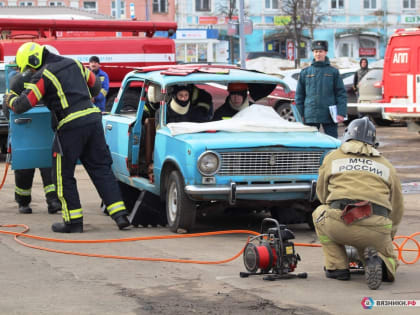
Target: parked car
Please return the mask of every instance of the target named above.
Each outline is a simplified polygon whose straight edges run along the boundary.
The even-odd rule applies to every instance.
[[[252,99],[258,99],[269,94],[280,84],[285,84],[278,78],[268,75],[227,66],[190,65],[148,67],[131,72],[124,79],[110,114],[103,116],[104,133],[113,159],[112,170],[120,183],[125,204],[132,212],[131,223],[152,224],[160,218],[166,217],[170,231],[189,231],[193,229],[197,212],[236,208],[242,211],[261,210],[271,210],[272,215],[282,223],[303,222],[312,223],[311,213],[318,204],[315,191],[318,169],[327,153],[340,145],[340,141],[321,133],[315,128],[296,122],[292,123],[280,118],[276,112],[268,106],[254,104],[238,113],[232,119],[201,123],[180,122],[168,123],[166,118],[167,108],[174,85],[189,84],[211,91],[221,85],[225,86],[231,82],[248,83]],[[12,166],[18,165],[20,160],[32,164],[28,167],[37,167],[33,161],[41,157],[41,152],[34,154],[34,145],[40,138],[36,131],[27,131],[33,126],[22,124],[31,112],[12,117]],[[155,93],[148,96],[149,101],[157,101],[160,105],[154,117],[145,118],[144,113],[147,92],[153,84]],[[30,162],[19,144],[23,146],[32,143],[27,149],[32,151],[34,158]],[[44,159],[51,158],[50,147],[43,147]],[[45,132],[48,119],[47,111],[43,113]],[[33,108],[32,115],[42,108]],[[150,200],[154,200],[154,206],[150,208]],[[18,133],[24,129],[25,137]],[[18,139],[14,139],[13,134],[19,134]],[[14,124],[19,118],[21,123]]]
[[[393,122],[382,118],[382,111],[380,107],[374,106],[369,106],[369,103],[376,103],[383,99],[382,87],[383,89],[382,82],[383,68],[373,68],[365,75],[359,83],[359,103],[367,105],[358,106],[358,112],[362,115],[367,115],[371,116],[375,123],[380,126],[389,126]]]
[[[348,104],[352,104],[357,103],[357,97],[353,87],[354,74],[358,69],[354,68],[351,68],[347,69],[339,69],[340,75],[343,81],[344,86],[346,90],[347,96],[347,102]],[[348,106],[347,111],[348,118],[347,122],[349,122],[354,119],[358,117],[357,107],[353,106]]]

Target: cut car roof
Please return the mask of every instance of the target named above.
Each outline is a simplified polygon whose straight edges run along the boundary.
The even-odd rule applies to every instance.
[[[285,84],[282,80],[277,77],[253,71],[241,69],[234,66],[224,65],[175,65],[171,66],[157,66],[140,68],[130,73],[130,76],[148,80],[158,83],[163,87],[174,84],[184,83],[188,83],[192,84],[196,83],[219,82],[219,83],[236,82],[241,82],[267,84]]]

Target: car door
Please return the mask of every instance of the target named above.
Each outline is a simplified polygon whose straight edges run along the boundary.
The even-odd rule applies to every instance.
[[[11,147],[11,165],[13,170],[34,168],[51,167],[52,163],[52,146],[54,134],[51,125],[51,114],[47,107],[43,106],[38,106],[22,114],[16,114],[10,110],[9,143]]]
[[[106,141],[110,150],[113,161],[113,166],[114,173],[129,176],[131,165],[138,163],[138,158],[141,135],[141,120],[143,109],[143,105],[144,101],[140,100],[144,82],[140,80],[128,79],[120,90],[117,97],[110,114],[103,116],[103,123]]]

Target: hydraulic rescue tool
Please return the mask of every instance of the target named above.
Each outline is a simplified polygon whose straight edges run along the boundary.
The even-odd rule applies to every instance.
[[[270,218],[265,218],[261,224],[261,234],[251,238],[245,248],[243,253],[244,265],[248,272],[240,272],[240,277],[247,277],[251,275],[267,275],[262,279],[273,281],[279,279],[283,279],[296,277],[301,278],[307,278],[307,273],[291,274],[297,266],[297,262],[301,260],[300,255],[295,252],[294,243],[289,240],[295,239],[294,233],[285,227],[287,225],[279,224],[277,220]]]

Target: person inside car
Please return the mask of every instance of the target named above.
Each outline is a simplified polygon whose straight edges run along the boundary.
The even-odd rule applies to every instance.
[[[208,92],[193,85],[174,85],[171,95],[171,98],[168,103],[167,110],[167,123],[174,122],[206,122],[210,121],[213,114],[212,96]]]
[[[214,115],[213,120],[219,120],[231,118],[234,115],[243,109],[249,106],[248,93],[248,85],[245,83],[229,83],[227,89],[229,93],[223,105],[216,110]]]

